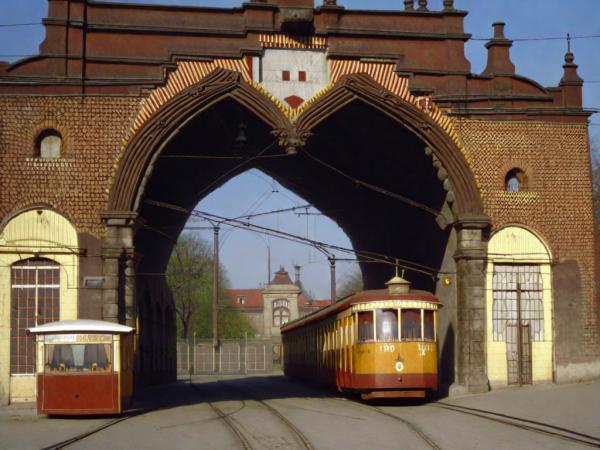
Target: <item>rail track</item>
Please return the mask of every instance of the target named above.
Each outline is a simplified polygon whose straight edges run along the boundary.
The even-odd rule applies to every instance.
[[[314,446],[304,433],[300,430],[288,419],[275,408],[267,402],[249,391],[233,385],[227,382],[219,381],[218,383],[230,389],[238,392],[247,397],[257,402],[272,414],[289,429],[300,445],[300,446],[306,450],[314,450]]]
[[[430,403],[428,406],[477,417],[508,426],[553,437],[559,439],[596,448],[600,448],[600,437],[593,436],[589,435],[565,428],[532,420],[495,412],[451,404],[443,402]]]
[[[125,421],[137,416],[150,412],[150,410],[142,410],[144,411],[135,412],[124,417],[120,417],[115,419],[110,420],[103,424],[89,431],[82,433],[71,438],[65,440],[40,449],[41,450],[58,450],[66,448],[75,444],[85,439],[106,429]]]
[[[420,438],[433,450],[441,450],[441,448],[431,437],[415,424],[404,418],[388,412],[376,406],[361,403],[350,399],[332,398],[333,400],[346,403],[356,407],[374,411],[380,414],[393,419],[401,423],[412,431],[416,435]]]
[[[239,441],[243,450],[254,450],[254,448],[241,430],[237,423],[232,419],[231,415],[227,414],[213,403],[209,402],[208,404],[213,411],[217,414],[230,429]]]
[[[352,406],[373,411],[393,419],[401,423],[408,428],[431,448],[434,450],[441,450],[441,447],[428,435],[415,424],[404,418],[395,415],[375,406],[355,401],[351,399],[335,397],[329,397],[329,400],[337,402],[343,402]],[[308,387],[315,392],[321,392],[321,390],[317,388],[312,384],[308,384],[304,383],[304,387]],[[285,383],[289,383],[289,379],[283,382]]]

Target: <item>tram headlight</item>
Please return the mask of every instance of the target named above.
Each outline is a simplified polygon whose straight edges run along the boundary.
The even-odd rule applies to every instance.
[[[404,365],[402,361],[397,361],[395,364],[395,370],[398,372],[402,372],[404,369]]]

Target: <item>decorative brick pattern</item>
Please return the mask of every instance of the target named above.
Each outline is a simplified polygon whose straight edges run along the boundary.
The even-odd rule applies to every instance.
[[[88,233],[100,238],[104,235],[104,228],[100,219],[100,213],[105,210],[115,165],[122,150],[122,141],[140,106],[140,99],[131,97],[87,97],[84,102],[80,97],[49,97],[9,96],[0,98],[0,108],[2,112],[0,127],[0,216],[4,218],[21,209],[40,204],[49,205],[68,217],[80,233]],[[64,137],[63,157],[55,159],[41,159],[35,157],[35,138],[39,131],[48,127],[57,128]]]
[[[473,157],[473,167],[480,182],[485,211],[490,216],[494,230],[509,224],[522,224],[541,236],[549,246],[555,262],[573,260],[578,263],[581,275],[583,306],[584,352],[591,357],[599,348],[597,307],[594,297],[594,224],[589,150],[586,125],[566,124],[547,122],[519,122],[454,119],[455,130],[459,133],[468,151]],[[523,165],[531,169],[533,179],[529,191],[515,192],[506,192],[504,185],[505,168]]]

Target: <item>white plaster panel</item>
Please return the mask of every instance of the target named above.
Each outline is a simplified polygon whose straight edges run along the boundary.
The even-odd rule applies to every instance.
[[[326,88],[329,83],[328,65],[325,52],[312,50],[296,50],[266,49],[261,62],[261,76],[260,81],[263,87],[281,101],[290,96],[295,95],[307,101],[321,91]],[[283,81],[281,73],[285,70],[290,71],[290,81]],[[306,71],[306,82],[299,81],[299,71]]]

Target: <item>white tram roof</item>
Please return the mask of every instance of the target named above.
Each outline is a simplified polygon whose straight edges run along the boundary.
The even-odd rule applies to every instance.
[[[96,332],[103,333],[129,333],[135,330],[131,327],[115,323],[95,320],[79,319],[81,320],[67,320],[48,323],[28,329],[29,333],[65,333],[88,332],[92,333]]]

